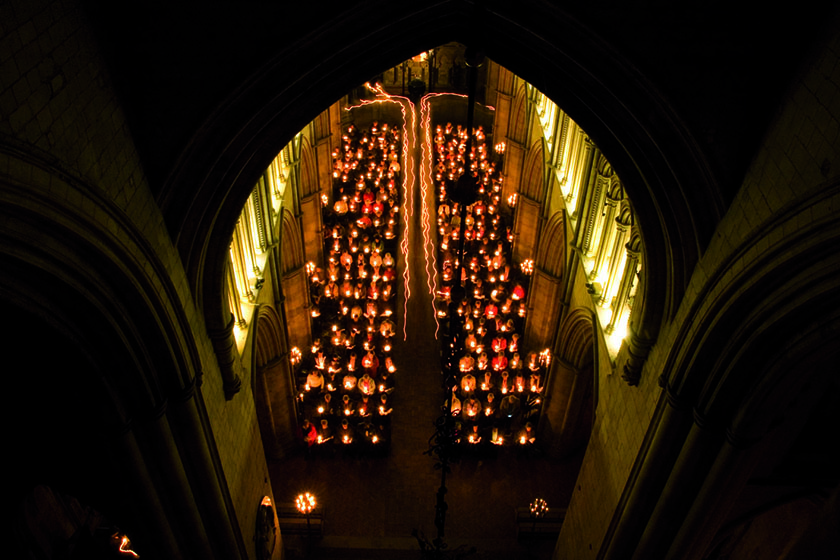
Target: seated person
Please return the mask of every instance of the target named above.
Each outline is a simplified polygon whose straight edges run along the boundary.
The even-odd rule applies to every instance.
[[[465,372],[471,372],[474,368],[475,361],[469,353],[467,353],[460,359],[459,364],[460,371]]]
[[[362,424],[359,427],[360,434],[364,437],[365,441],[374,444],[379,444],[382,440],[381,431],[378,426],[368,421],[367,421]]]
[[[461,377],[461,382],[460,382],[462,394],[471,393],[475,391],[476,387],[476,382],[475,377],[471,374],[468,373]]]
[[[346,366],[347,372],[355,372],[358,367],[358,361],[356,352],[351,352],[347,360]]]
[[[366,374],[374,378],[379,367],[379,360],[372,348],[371,348],[365,355],[362,359],[362,366],[365,373]]]
[[[358,382],[358,387],[361,393],[366,396],[374,394],[376,390],[376,383],[366,372]]]
[[[318,431],[317,440],[316,440],[318,444],[322,444],[327,442],[333,439],[333,431],[329,425],[329,421],[324,417],[320,422],[320,428]]]
[[[509,369],[516,371],[522,369],[522,363],[519,354],[516,352],[514,352],[509,362]]]
[[[481,384],[480,389],[485,392],[494,390],[495,384],[492,372],[488,370],[484,372],[484,377]]]
[[[380,393],[380,399],[377,411],[378,416],[383,417],[387,416],[391,414],[393,410],[390,406],[388,401],[388,397],[387,393]]]
[[[346,250],[340,255],[340,264],[344,267],[346,271],[350,271],[353,264],[353,259],[351,254]]]
[[[357,378],[353,373],[348,371],[344,377],[342,381],[342,387],[344,392],[349,392],[356,388],[357,382]]]
[[[528,368],[532,371],[538,371],[540,368],[540,363],[538,354],[535,352],[530,352],[528,355]]]
[[[495,303],[491,301],[485,308],[484,313],[486,318],[491,319],[496,317],[498,313],[498,308]]]
[[[479,426],[475,423],[469,431],[468,429],[467,438],[467,443],[473,444],[477,444],[481,442],[481,437],[479,433]]]
[[[481,412],[482,408],[481,402],[477,399],[471,396],[463,401],[462,406],[462,415],[465,420],[475,420]]]
[[[355,403],[348,394],[344,394],[342,398],[341,409],[341,415],[345,417],[350,417],[354,415],[355,411]]]
[[[370,264],[373,269],[374,273],[378,275],[383,262],[382,258],[378,252],[374,252],[370,258]]]
[[[393,294],[392,286],[390,282],[389,283],[385,283],[382,289],[381,295],[381,299],[384,303],[390,300]]]
[[[492,361],[492,366],[495,371],[501,371],[506,369],[508,365],[508,360],[503,351],[499,351]]]
[[[489,365],[489,360],[486,352],[481,352],[476,362],[476,366],[479,371],[486,371]],[[485,374],[485,378],[491,372],[487,371]]]
[[[379,381],[378,389],[380,393],[391,393],[395,387],[394,378],[391,372],[387,368],[382,374]]]
[[[519,412],[521,404],[519,398],[514,394],[509,394],[502,399],[499,408],[500,413],[504,416],[511,418]]]
[[[302,439],[307,446],[310,447],[316,443],[317,439],[317,431],[314,425],[312,425],[308,419],[304,419],[301,425],[301,435]]]
[[[509,373],[505,370],[501,375],[500,391],[504,394],[508,393],[510,390],[510,384]]]
[[[320,370],[314,369],[306,376],[306,384],[309,390],[320,391],[324,383],[324,378]]]
[[[373,412],[373,408],[372,404],[369,399],[370,399],[369,395],[365,394],[362,397],[362,401],[358,404],[357,411],[359,418],[365,418],[371,416]]]
[[[388,338],[392,337],[395,333],[396,327],[392,320],[386,318],[382,322],[380,326],[380,333],[383,337]]]
[[[334,412],[331,401],[332,396],[329,392],[325,392],[323,396],[316,406],[316,411],[318,416],[325,417],[332,416]]]
[[[506,338],[502,335],[497,335],[492,341],[491,346],[494,352],[498,353],[506,350],[507,346],[507,342]]]
[[[471,351],[475,350],[478,343],[477,339],[474,333],[470,332],[470,334],[466,337],[465,342],[465,347]]]
[[[391,357],[387,356],[385,360],[385,371],[386,371],[390,374],[391,374],[395,373],[396,369],[396,368]]]
[[[519,349],[519,343],[520,335],[517,333],[513,333],[509,344],[508,349],[510,352],[517,353]],[[518,353],[517,356],[518,358]]]
[[[517,439],[518,443],[522,445],[533,444],[535,441],[535,435],[532,424],[528,421],[523,428],[517,435]]]
[[[495,417],[497,410],[497,402],[494,393],[490,392],[487,395],[483,404],[483,413],[485,417],[491,419]]]
[[[540,374],[536,372],[532,372],[529,379],[530,391],[534,393],[539,393],[542,389],[540,382]]]
[[[354,437],[354,429],[351,427],[346,417],[341,420],[340,426],[336,434],[338,442],[344,444],[352,444]]]
[[[525,390],[525,381],[524,377],[521,372],[517,372],[514,377],[513,384],[514,390],[520,393]]]

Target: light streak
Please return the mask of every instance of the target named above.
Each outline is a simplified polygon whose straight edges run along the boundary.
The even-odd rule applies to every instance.
[[[405,259],[405,265],[403,273],[405,294],[404,299],[404,305],[403,328],[404,340],[407,340],[407,308],[411,293],[410,288],[410,261],[409,226],[410,220],[413,215],[414,205],[412,194],[416,177],[414,169],[414,149],[416,145],[416,113],[415,106],[409,98],[402,96],[391,95],[386,92],[381,84],[371,85],[367,82],[364,86],[381,98],[373,100],[362,100],[360,105],[347,107],[346,110],[373,103],[399,103],[403,119],[403,130],[402,134],[403,150],[403,170],[404,174],[403,185],[403,216],[404,230],[400,245],[400,249]],[[410,112],[410,123],[406,113]]]
[[[421,198],[421,214],[423,229],[425,262],[426,266],[427,284],[429,292],[432,296],[432,314],[436,324],[435,339],[437,339],[440,325],[434,304],[434,297],[437,292],[437,267],[434,248],[430,237],[431,225],[431,220],[427,202],[428,187],[433,186],[432,171],[434,162],[433,158],[431,124],[431,114],[430,99],[436,97],[447,95],[466,98],[466,95],[449,93],[428,93],[421,98],[421,127],[423,136],[422,153],[422,162],[420,178]]]

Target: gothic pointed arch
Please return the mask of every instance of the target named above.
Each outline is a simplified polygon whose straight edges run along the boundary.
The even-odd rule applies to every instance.
[[[740,497],[753,473],[771,473],[788,455],[810,420],[809,415],[825,391],[836,390],[836,362],[840,345],[840,290],[836,281],[840,268],[835,249],[840,240],[840,222],[831,208],[840,195],[838,183],[817,188],[759,226],[761,238],[747,238],[709,273],[710,277],[686,311],[692,319],[680,325],[660,379],[665,389],[649,431],[651,443],[644,445],[635,463],[640,475],[625,490],[628,506],[617,512],[606,558],[619,557],[631,541],[637,553],[645,557],[694,558],[692,550],[705,550]],[[665,517],[670,520],[656,536],[644,527]],[[818,453],[813,467],[820,468],[829,458]]]
[[[511,110],[510,124],[508,130],[508,138],[513,141],[524,147],[528,138],[528,124],[527,97],[527,89],[525,84],[521,84],[515,96]]]
[[[309,344],[311,324],[309,317],[309,286],[304,266],[304,252],[299,225],[299,219],[295,218],[289,210],[284,210],[281,221],[280,268],[284,315],[287,321],[287,331],[289,335],[289,342],[291,346],[303,347]]]
[[[553,454],[560,456],[570,455],[586,446],[594,423],[594,416],[597,403],[597,390],[598,366],[595,330],[596,324],[591,310],[579,307],[568,314],[558,328],[557,343],[554,348],[551,375],[547,391],[547,406],[544,416],[543,433]]]
[[[304,262],[304,254],[301,239],[300,230],[297,221],[292,214],[284,208],[281,223],[281,272],[285,275],[303,266]]]
[[[188,315],[189,300],[172,279],[178,278],[177,256],[149,239],[125,211],[95,187],[29,146],[24,157],[2,144],[0,155],[6,162],[15,161],[0,174],[0,307],[7,319],[26,329],[24,345],[7,352],[11,359],[26,358],[27,364],[7,380],[21,407],[39,412],[36,426],[46,423],[49,429],[37,431],[43,453],[29,448],[11,450],[22,477],[36,474],[77,486],[73,494],[124,524],[135,528],[138,536],[160,547],[153,552],[165,557],[186,557],[186,547],[211,557],[214,549],[234,558],[242,555],[241,542],[226,518],[231,514],[228,488],[221,484],[215,464],[218,457],[200,389],[205,366],[214,369],[214,363],[204,363],[194,335],[196,325]],[[50,353],[40,348],[41,359],[33,360],[30,344],[40,336],[46,339]],[[4,344],[20,339],[4,337]],[[181,484],[189,476],[192,484]]]
[[[534,261],[535,264],[528,301],[529,313],[526,324],[525,338],[538,348],[549,347],[554,339],[564,297],[564,273],[566,265],[566,221],[563,212],[559,211],[550,218],[543,229]]]
[[[266,456],[274,460],[284,457],[295,449],[295,438],[296,414],[294,408],[295,396],[293,376],[290,365],[285,329],[281,316],[273,306],[263,305],[258,310],[255,325],[255,340],[253,372],[253,392],[260,432]]]
[[[376,0],[369,10],[324,15],[323,27],[268,61],[219,106],[199,129],[158,195],[166,221],[187,269],[188,281],[211,330],[224,326],[224,292],[213,285],[221,275],[231,230],[255,181],[282,147],[329,104],[367,78],[433,45],[455,40],[470,42],[475,25],[497,40],[484,46],[487,56],[522,77],[557,104],[594,139],[624,183],[640,223],[645,248],[643,268],[648,273],[640,291],[646,306],[639,310],[628,340],[628,353],[635,369],[640,371],[663,323],[672,319],[696,263],[722,213],[722,197],[700,150],[669,104],[620,54],[556,6],[533,0],[464,11],[460,2],[444,2],[431,9],[421,5],[390,3]],[[374,47],[367,38],[373,33],[390,47],[385,51]],[[320,34],[330,32],[332,41],[319,41]],[[344,61],[339,65],[321,64],[328,59]],[[287,76],[309,76],[313,79],[289,80]],[[317,78],[311,69],[318,66]]]
[[[528,154],[523,171],[520,192],[521,195],[537,202],[542,203],[545,196],[545,159],[543,145],[543,140],[539,138],[531,147]]]
[[[316,160],[314,151],[307,137],[301,137],[300,160],[300,192],[302,198],[318,193],[320,189],[319,186]]]
[[[567,239],[565,214],[559,210],[548,220],[543,230],[535,260],[535,266],[558,280],[563,277],[565,266]]]
[[[514,146],[507,150],[509,157],[518,160],[525,156],[525,161],[518,176],[519,196],[517,203],[515,223],[516,237],[514,252],[516,260],[520,261],[533,258],[539,238],[542,221],[543,200],[545,195],[545,187],[546,169],[542,139],[537,139],[524,154],[518,154],[519,150]],[[518,179],[509,177],[514,184]]]

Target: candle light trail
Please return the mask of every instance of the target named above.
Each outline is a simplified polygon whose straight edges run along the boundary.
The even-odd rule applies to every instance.
[[[420,178],[424,244],[424,250],[426,261],[427,286],[432,297],[433,315],[436,324],[435,339],[437,339],[440,326],[437,314],[434,305],[434,297],[437,292],[437,268],[434,249],[430,237],[431,225],[427,202],[426,203],[428,189],[433,183],[432,178],[433,158],[431,126],[431,114],[430,99],[435,97],[448,96],[467,98],[467,95],[450,93],[428,93],[421,100],[421,127],[423,135],[422,147],[423,151],[422,164]]]
[[[404,173],[403,186],[403,199],[405,208],[403,212],[404,233],[400,244],[400,249],[405,259],[405,265],[403,274],[405,291],[404,300],[403,333],[407,341],[407,308],[411,293],[410,288],[410,264],[409,222],[413,214],[413,199],[411,195],[415,179],[413,151],[416,145],[416,114],[415,107],[412,101],[406,97],[387,94],[381,84],[364,83],[366,88],[382,98],[373,100],[361,100],[359,105],[347,107],[347,111],[365,105],[376,103],[396,103],[400,105],[403,121],[402,133],[403,151],[403,169]],[[409,122],[407,113],[411,115]]]
[[[432,313],[436,324],[435,339],[437,339],[440,325],[434,304],[435,297],[437,290],[437,267],[434,248],[430,236],[431,225],[427,201],[428,189],[433,185],[432,178],[433,157],[432,142],[430,127],[431,114],[430,107],[430,98],[439,96],[443,94],[432,93],[424,96],[421,100],[421,127],[423,135],[422,149],[423,153],[420,183],[421,191],[421,202],[423,226],[425,265],[426,263],[427,284],[429,292],[432,296]]]

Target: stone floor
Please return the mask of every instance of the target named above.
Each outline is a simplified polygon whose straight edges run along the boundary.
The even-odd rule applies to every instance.
[[[434,504],[442,476],[431,457],[424,454],[434,431],[434,420],[440,416],[444,395],[440,385],[439,346],[423,256],[420,220],[420,193],[411,204],[404,204],[404,211],[414,212],[408,232],[410,291],[406,314],[409,318],[404,341],[401,322],[393,355],[397,370],[390,452],[385,457],[348,456],[340,452],[307,458],[301,455],[270,465],[272,485],[278,504],[292,504],[296,495],[307,490],[316,494],[324,521],[322,538],[308,544],[299,537],[284,536],[287,558],[383,559],[422,558],[418,542],[411,534],[416,530],[431,540],[436,537]],[[468,558],[505,559],[550,558],[556,538],[517,538],[515,508],[525,507],[536,498],[544,498],[551,508],[564,508],[570,501],[582,455],[561,462],[542,457],[537,444],[533,449],[501,448],[495,457],[466,458],[454,466],[446,481],[448,490],[445,537],[450,550],[462,544],[478,551]],[[404,270],[406,259],[400,255],[400,273]],[[401,298],[406,292],[400,283]]]

